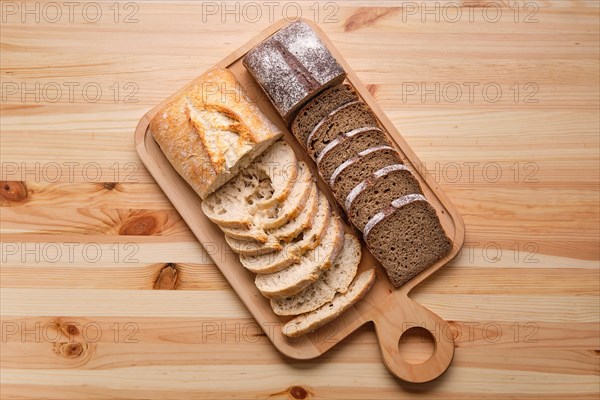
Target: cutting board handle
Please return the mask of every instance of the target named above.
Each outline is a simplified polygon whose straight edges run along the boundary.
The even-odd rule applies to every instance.
[[[454,353],[454,341],[450,327],[442,318],[412,300],[404,293],[397,291],[379,308],[373,319],[383,361],[388,369],[395,375],[405,381],[417,383],[429,382],[440,376],[450,366]],[[402,335],[407,331],[416,327],[425,328],[431,335],[433,339],[433,353],[427,360],[419,364],[408,363],[401,353],[399,346]]]

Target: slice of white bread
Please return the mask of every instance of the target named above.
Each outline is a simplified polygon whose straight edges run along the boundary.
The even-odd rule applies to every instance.
[[[339,254],[335,259],[331,268],[322,272],[320,278],[315,282],[299,293],[293,296],[280,299],[271,299],[271,306],[276,315],[297,315],[306,313],[314,310],[333,299],[336,293],[345,293],[356,274],[361,258],[361,242],[352,234],[345,234],[343,246]]]
[[[288,337],[295,338],[305,335],[323,326],[336,318],[349,308],[360,300],[368,291],[375,280],[376,274],[373,268],[358,275],[346,292],[335,295],[332,301],[323,305],[314,311],[300,315],[286,323],[282,328],[283,334]]]
[[[286,199],[270,208],[258,210],[255,214],[256,218],[253,218],[254,226],[262,228],[264,230],[273,229],[282,226],[292,219],[298,216],[304,207],[310,193],[314,181],[310,170],[305,162],[298,162],[297,166],[299,171],[295,182],[289,194]]]
[[[268,178],[267,173],[272,173],[273,168],[265,168],[264,164],[254,163],[241,172],[239,176],[208,197],[202,204],[202,209],[206,216],[221,227],[238,228],[261,231],[276,228],[283,225],[298,215],[304,206],[313,182],[310,171],[304,162],[297,163],[298,173],[287,197],[268,208],[258,209],[256,203],[266,200],[279,190],[272,187],[272,183],[277,182],[283,185],[287,185],[288,181]]]
[[[242,228],[248,228],[252,223],[251,205],[245,200],[255,197],[259,191],[260,179],[258,170],[252,165],[246,168],[235,178],[230,181],[203,201],[201,205],[204,214],[213,222],[223,226]]]
[[[276,229],[265,232],[266,238],[265,242],[253,240],[241,240],[230,236],[226,233],[225,238],[232,250],[242,256],[255,256],[262,255],[282,250],[289,240],[285,241],[279,239],[280,235],[284,237],[294,235],[290,238],[293,239],[305,231],[309,230],[312,225],[312,220],[318,209],[318,200],[319,194],[316,184],[314,183],[305,207],[298,217],[291,220],[286,224]],[[306,214],[310,217],[306,219]],[[226,228],[222,230],[226,232]]]
[[[268,241],[264,243],[261,243],[253,241],[245,241],[232,238],[225,234],[225,239],[227,243],[233,251],[241,256],[258,256],[280,251],[282,250],[282,244],[278,241]]]
[[[298,236],[298,234],[309,228],[318,209],[318,190],[316,184],[313,184],[308,199],[299,215],[280,227],[266,231],[257,227],[253,230],[245,229],[228,228],[224,227],[220,229],[225,233],[228,242],[234,251],[242,246],[247,247],[258,246],[262,244],[266,246],[278,246],[281,241],[288,242]]]
[[[319,193],[318,210],[314,218],[310,228],[300,234],[294,241],[284,244],[279,252],[253,256],[240,256],[240,261],[244,267],[253,272],[261,274],[271,274],[281,270],[292,264],[299,261],[302,255],[308,250],[313,249],[319,245],[322,237],[326,234],[331,215],[329,203],[326,197],[323,193]]]
[[[264,171],[270,182],[273,192],[268,196],[259,200],[255,204],[256,208],[261,209],[265,209],[273,207],[277,203],[285,200],[289,194],[297,178],[298,171],[297,166],[297,160],[294,152],[290,145],[283,141],[278,141],[267,151],[256,160],[255,164]]]
[[[297,178],[296,158],[292,148],[286,143],[282,141],[277,141],[264,152],[256,161],[242,171],[239,175],[219,190],[206,198],[202,203],[202,210],[208,218],[221,226],[236,227],[249,227],[251,222],[250,216],[255,214],[257,209],[271,208],[278,203],[286,199],[295,185]],[[283,160],[280,167],[276,160]],[[294,166],[290,167],[291,162]]]
[[[334,260],[339,253],[344,241],[344,234],[343,225],[338,217],[334,216],[322,239],[320,244],[315,248],[305,253],[298,262],[278,272],[270,274],[260,274],[256,276],[255,283],[257,287],[265,297],[272,298],[282,298],[291,296],[296,294],[303,290],[320,277],[322,271],[330,268]]]

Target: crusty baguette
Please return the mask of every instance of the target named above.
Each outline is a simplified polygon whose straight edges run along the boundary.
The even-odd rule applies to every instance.
[[[358,275],[345,293],[340,293],[335,296],[332,301],[309,313],[303,314],[289,321],[283,326],[282,331],[285,336],[292,338],[296,338],[302,336],[311,332],[326,324],[336,318],[349,308],[360,300],[368,291],[371,288],[376,276],[373,268]]]
[[[275,125],[247,97],[242,87],[232,73],[223,69],[214,69],[200,76],[189,88],[159,111],[149,124],[150,131],[169,161],[175,169],[203,199],[223,185],[282,135]]]

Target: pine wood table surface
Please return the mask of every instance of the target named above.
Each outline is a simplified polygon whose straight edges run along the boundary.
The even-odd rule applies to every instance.
[[[395,398],[457,399],[476,398],[597,398],[600,393],[600,138],[599,2],[592,0],[301,2],[45,2],[0,1],[0,157],[0,240],[1,398],[83,399],[90,398],[180,399],[185,398]],[[364,326],[316,360],[294,361],[278,353],[142,165],[134,148],[133,133],[141,115],[279,19],[296,16],[317,21],[424,163],[418,167],[432,174],[463,216],[466,226],[466,242],[458,257],[412,290],[411,297],[449,322],[456,345],[454,361],[442,378],[426,384],[408,384],[393,377],[382,364],[373,327]],[[400,345],[407,357],[422,359],[431,345],[415,338]]]

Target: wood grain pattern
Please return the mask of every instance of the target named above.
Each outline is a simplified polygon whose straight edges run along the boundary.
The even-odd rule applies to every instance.
[[[527,11],[522,1],[517,24],[510,2],[499,2],[503,19],[491,24],[480,18],[487,2],[463,1],[463,18],[454,24],[410,9],[415,2],[337,2],[336,22],[325,23],[323,8],[318,18],[322,27],[464,217],[468,233],[463,251],[455,260],[414,290],[411,297],[451,322],[452,330],[460,332],[452,368],[437,381],[418,386],[397,382],[382,366],[373,330],[367,325],[317,360],[294,362],[279,355],[265,336],[254,337],[257,328],[199,244],[176,223],[166,236],[126,236],[100,229],[100,219],[81,217],[80,210],[90,209],[90,215],[130,215],[140,210],[170,214],[175,212],[137,158],[130,136],[142,114],[270,24],[266,8],[258,21],[222,22],[219,13],[202,22],[202,3],[138,2],[137,24],[114,23],[107,2],[101,22],[87,23],[83,20],[35,23],[32,16],[23,24],[19,13],[2,23],[0,70],[2,81],[28,85],[71,82],[100,84],[104,95],[98,103],[87,102],[78,91],[71,103],[66,93],[55,103],[12,95],[0,102],[2,117],[0,141],[1,181],[22,182],[33,190],[25,201],[0,204],[2,254],[0,284],[9,314],[2,316],[1,398],[144,398],[319,397],[342,398],[515,399],[598,398],[599,388],[599,209],[599,79],[598,3],[594,1],[535,1],[537,23],[522,23]],[[449,82],[499,83],[504,94],[496,104],[485,100],[478,90],[471,102],[465,91],[459,101],[407,93],[413,82],[434,88],[437,81],[442,87]],[[27,336],[21,341],[21,321],[30,330],[58,320],[101,324],[103,336],[98,342],[63,338]],[[160,272],[170,263],[177,265],[178,277],[173,291],[166,282],[160,300],[136,294],[141,291],[152,294]],[[123,335],[126,322],[137,323],[139,343],[114,342],[115,322]],[[137,83],[136,103],[124,103],[124,84]],[[537,83],[536,103],[524,103],[524,84]],[[61,244],[62,258],[44,257],[43,244]],[[135,264],[123,261],[124,244],[136,243]],[[234,317],[213,316],[219,300]],[[180,309],[184,317],[169,316],[167,302]],[[109,87],[117,81],[121,90],[118,103]],[[102,249],[100,261],[91,262],[96,243]],[[65,243],[78,243],[71,262]],[[501,170],[500,180],[491,179],[495,162]],[[308,4],[302,6],[303,16],[315,19]],[[56,219],[36,219],[35,215],[48,215],[56,210]],[[477,14],[473,23],[466,16],[471,5]],[[519,102],[510,87],[519,82]],[[371,4],[392,10],[368,11]],[[186,292],[199,295],[188,305]],[[114,259],[114,244],[121,246],[118,258]],[[356,24],[359,15],[372,24]],[[128,303],[134,312],[123,316]],[[85,225],[97,233],[81,232]],[[51,171],[59,163],[58,177]]]
[[[180,214],[200,243],[216,245],[217,249],[212,258],[250,312],[262,327],[275,322],[275,329],[266,333],[276,347],[287,356],[297,359],[306,359],[318,357],[327,351],[336,343],[365,323],[374,322],[383,361],[391,373],[408,382],[423,383],[438,378],[450,365],[454,352],[454,343],[451,336],[442,341],[433,328],[448,329],[446,322],[426,308],[408,298],[410,290],[447,263],[460,251],[465,237],[464,223],[461,216],[430,175],[413,167],[422,163],[381,110],[370,93],[325,34],[311,21],[304,19],[322,40],[346,73],[346,80],[371,109],[403,160],[412,171],[429,202],[435,210],[445,232],[452,242],[452,247],[446,255],[418,274],[400,288],[396,289],[387,278],[386,272],[363,244],[361,261],[358,267],[359,273],[374,266],[378,268],[377,278],[362,300],[351,307],[335,320],[335,341],[320,341],[323,332],[330,332],[330,326],[326,325],[298,339],[288,341],[283,332],[285,319],[277,317],[267,299],[262,299],[254,284],[254,275],[247,272],[236,258],[223,260],[231,252],[221,232],[203,213],[197,195],[179,175],[166,158],[149,131],[149,123],[161,109],[187,88],[182,88],[175,94],[157,105],[141,118],[135,132],[135,145],[142,162]],[[272,25],[218,63],[216,67],[225,68],[234,73],[240,85],[248,88],[253,85],[252,79],[242,64],[243,57],[255,46],[289,24],[285,19]],[[410,362],[399,353],[399,341],[410,328],[408,324],[421,324],[420,329],[434,340],[431,354],[420,362]],[[292,134],[283,124],[269,101],[263,96],[257,97],[253,101],[282,131],[284,139],[294,150],[296,158],[314,167],[314,163]],[[139,230],[140,225],[146,228],[148,217],[142,215],[120,229],[119,233]],[[332,192],[316,171],[312,171],[322,193],[327,194],[330,202],[335,205]],[[140,217],[143,222],[135,223]]]

